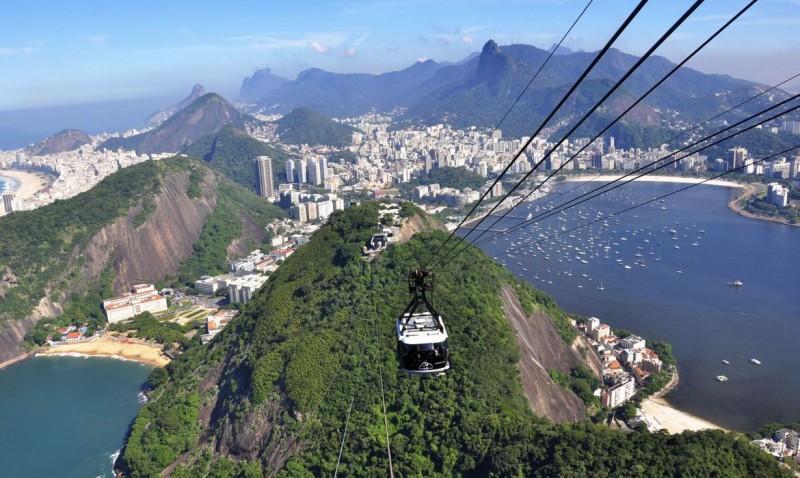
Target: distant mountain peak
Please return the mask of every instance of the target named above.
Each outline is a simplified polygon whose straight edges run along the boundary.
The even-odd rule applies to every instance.
[[[54,154],[74,150],[83,145],[91,142],[91,138],[84,132],[76,129],[65,129],[51,136],[29,148],[28,151],[31,155],[38,156],[48,154]]]
[[[500,51],[500,48],[494,40],[490,39],[483,47],[480,55],[475,77],[478,82],[486,82],[492,85],[496,84],[514,65],[513,59]]]
[[[574,53],[574,51],[567,47],[561,46],[557,46],[559,45],[555,43],[551,45],[547,52],[551,52],[555,55],[568,55]]]
[[[181,101],[151,115],[145,122],[145,127],[155,127],[161,124],[177,112],[187,107],[197,99],[206,94],[205,88],[200,84],[195,84],[192,89],[189,95]]]
[[[113,150],[121,148],[136,150],[139,154],[148,153],[171,153],[178,152],[184,147],[193,143],[201,137],[218,132],[225,125],[231,123],[241,128],[247,120],[252,118],[239,112],[221,96],[215,93],[208,93],[196,99],[188,106],[180,110],[154,129],[141,134],[125,138],[111,138],[98,146],[98,150],[106,149]]]
[[[238,101],[245,102],[254,102],[270,94],[289,81],[288,79],[275,75],[271,72],[271,68],[265,68],[255,71],[251,77],[246,77],[243,81],[240,90]]]

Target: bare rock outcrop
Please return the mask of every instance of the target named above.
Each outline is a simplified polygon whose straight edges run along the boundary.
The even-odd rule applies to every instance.
[[[200,198],[189,198],[187,194],[189,183],[189,172],[170,173],[163,177],[160,192],[152,199],[156,207],[143,224],[135,226],[136,216],[142,212],[142,206],[133,208],[127,215],[104,227],[94,235],[84,249],[73,251],[71,262],[80,265],[80,280],[70,282],[70,290],[85,292],[86,284],[96,277],[111,263],[115,271],[114,290],[119,293],[129,290],[133,284],[144,282],[155,282],[167,275],[176,273],[178,266],[192,254],[194,244],[199,236],[208,216],[215,210],[217,201],[216,177],[209,169],[202,184]],[[23,354],[22,341],[25,335],[41,318],[61,315],[67,292],[54,297],[49,290],[31,314],[23,320],[0,324],[0,364]],[[12,270],[0,270],[0,290],[13,286],[15,279]]]
[[[558,334],[551,317],[543,312],[535,312],[529,316],[525,313],[516,293],[511,286],[505,285],[501,292],[504,312],[516,331],[520,350],[520,361],[518,365],[522,379],[523,391],[535,413],[558,423],[579,421],[586,417],[586,408],[583,402],[573,393],[553,381],[549,375],[548,370],[553,369],[568,373],[573,368],[584,361],[576,345],[571,347],[566,345]]]

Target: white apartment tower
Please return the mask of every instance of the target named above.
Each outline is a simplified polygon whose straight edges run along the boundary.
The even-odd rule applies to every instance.
[[[294,160],[290,159],[288,160],[287,160],[285,164],[286,178],[287,183],[291,183],[294,182],[295,174],[295,165]]]
[[[261,196],[267,198],[271,198],[275,195],[273,178],[274,178],[271,158],[267,156],[258,156],[255,161],[257,166],[257,170],[259,183],[259,191]]]
[[[307,172],[307,165],[306,160],[300,158],[298,165],[296,182],[300,184],[304,184],[308,181]]]
[[[313,185],[320,185],[322,182],[322,177],[320,161],[315,158],[311,158],[309,162],[308,178],[308,182]]]

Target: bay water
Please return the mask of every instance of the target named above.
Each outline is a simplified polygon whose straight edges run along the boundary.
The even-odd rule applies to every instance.
[[[136,397],[152,368],[138,363],[107,358],[61,357],[35,357],[0,371],[0,471],[0,476],[7,478],[51,477],[78,478],[112,477],[112,457],[120,450],[128,428],[140,406]]]
[[[685,187],[684,183],[644,182],[627,185],[569,210],[489,242],[481,246],[513,272],[554,297],[566,312],[596,317],[615,328],[626,328],[651,340],[664,340],[672,344],[681,377],[679,386],[665,397],[673,406],[730,429],[748,431],[770,422],[797,422],[800,418],[800,341],[797,334],[800,329],[800,228],[745,218],[729,210],[726,204],[739,193],[735,188],[700,185],[620,215],[611,214]],[[553,205],[559,205],[580,192],[597,187],[598,182],[575,189],[577,183],[559,183],[547,197],[517,207],[496,229],[520,224],[528,215],[537,216]],[[728,382],[715,381],[717,375],[728,376]],[[742,281],[742,286],[727,285],[736,280]],[[761,361],[761,366],[750,362],[751,357]],[[570,230],[593,221],[591,226]]]

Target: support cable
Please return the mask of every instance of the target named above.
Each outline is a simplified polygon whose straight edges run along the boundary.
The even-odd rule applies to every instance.
[[[637,61],[612,88],[607,91],[603,96],[561,139],[551,150],[550,154],[554,151],[602,105],[638,68],[676,30],[705,0],[696,0],[687,10]],[[495,210],[537,170],[540,165],[544,163],[544,157],[528,172],[503,197],[499,202],[495,204],[485,216],[481,218],[476,227],[480,226]],[[539,129],[531,137],[519,150],[508,167],[524,152],[542,128]],[[464,236],[459,238],[458,242],[446,253],[445,257],[449,256],[457,247],[467,240],[468,236],[477,229],[473,228]],[[440,261],[430,268],[432,269],[442,261]]]
[[[782,111],[720,139],[716,139],[712,142],[651,169],[649,168],[669,157],[695,147],[702,143],[711,139],[726,131],[759,117],[765,113],[800,98],[800,93],[781,102],[695,142],[639,168],[609,182],[601,185],[551,209],[493,236],[487,238],[475,244],[479,246],[484,244],[498,236],[513,232],[530,224],[550,217],[563,211],[574,207],[631,182],[646,175],[656,172],[689,156],[731,139],[741,134],[796,110],[800,109],[800,104]],[[637,176],[624,182],[619,182],[638,173],[642,173]]]
[[[626,29],[648,1],[649,0],[641,0],[604,46],[593,59],[578,79],[569,89],[565,95],[558,103],[554,109],[550,112],[531,137],[512,160],[479,199],[476,203],[462,220],[457,227],[437,249],[425,265],[424,268],[430,270],[429,266],[433,260],[474,212],[480,204],[516,161],[520,155],[530,144],[533,140],[549,122],[572,94],[588,75],[594,67],[611,47],[622,33]]]
[[[599,132],[594,135],[586,144],[556,169],[552,171],[546,179],[530,191],[520,202],[521,203],[525,201],[591,145],[596,139],[600,137],[668,79],[742,15],[759,0],[752,0],[736,14],[718,29],[683,60],[677,64],[664,76]],[[565,140],[569,138],[588,117],[586,116],[568,132],[561,139],[521,181],[524,181],[545,161],[550,157]],[[498,217],[488,227],[481,231],[477,237],[468,242],[474,245],[485,233],[508,215],[515,208],[511,207]],[[627,74],[630,75],[660,44],[656,43]],[[626,74],[617,84],[618,86],[627,78]],[[608,98],[613,89],[601,101],[601,102]],[[668,36],[674,29],[664,34]],[[514,191],[512,190],[505,196],[507,197]],[[662,36],[662,40],[667,39]]]
[[[743,169],[749,165],[743,165],[705,179],[699,182],[694,183],[638,204],[623,209],[586,223],[554,234],[533,242],[532,244],[539,244],[586,227],[604,220],[609,217],[617,216],[638,208],[666,198],[694,187],[702,185],[711,181]],[[796,145],[782,151],[754,161],[750,165],[755,165],[787,154],[795,150],[800,149],[800,145]],[[505,255],[522,248],[523,247],[514,247],[503,253],[497,255],[497,257]]]

